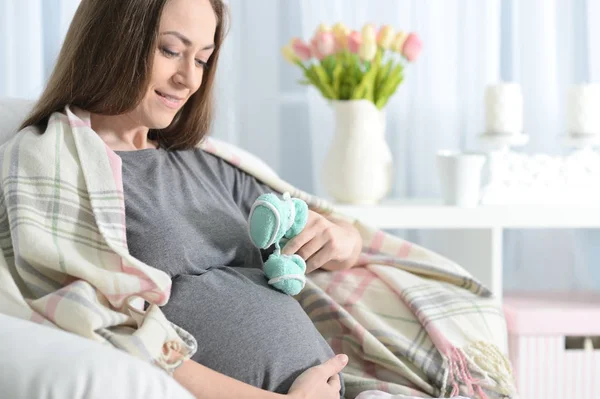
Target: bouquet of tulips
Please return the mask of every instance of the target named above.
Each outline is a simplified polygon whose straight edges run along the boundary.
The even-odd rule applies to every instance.
[[[382,109],[402,82],[404,63],[415,61],[421,52],[422,44],[416,33],[397,32],[390,26],[384,25],[377,32],[374,24],[366,24],[361,31],[351,31],[342,23],[337,23],[331,28],[323,23],[318,27],[312,39],[307,43],[298,38],[294,38],[282,50],[283,55],[287,61],[300,67],[304,74],[305,79],[299,83],[315,86],[326,99],[337,100],[367,99],[375,104],[378,109]]]

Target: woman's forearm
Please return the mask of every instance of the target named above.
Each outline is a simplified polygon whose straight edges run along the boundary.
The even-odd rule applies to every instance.
[[[280,399],[287,396],[263,390],[224,375],[206,367],[192,360],[187,360],[174,372],[174,379],[190,392],[198,399],[225,399],[229,398],[236,399]]]

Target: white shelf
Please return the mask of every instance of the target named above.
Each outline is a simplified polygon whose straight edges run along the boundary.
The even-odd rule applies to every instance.
[[[438,200],[395,200],[384,202],[376,206],[366,205],[337,205],[337,209],[341,212],[360,219],[379,228],[436,229],[476,229],[497,227],[502,228],[600,228],[600,206],[580,205],[485,205],[474,208],[464,208],[442,205]]]

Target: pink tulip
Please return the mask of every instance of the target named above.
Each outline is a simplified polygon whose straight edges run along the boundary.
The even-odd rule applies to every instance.
[[[309,60],[312,56],[312,51],[309,45],[305,43],[305,42],[298,38],[296,38],[292,40],[292,47],[296,55],[300,60],[305,61]]]
[[[311,49],[312,53],[312,54],[316,59],[320,61],[321,60],[324,58],[323,54],[320,53],[317,43],[317,38],[315,37],[314,36],[309,45]]]
[[[362,37],[360,32],[356,31],[353,31],[349,34],[348,39],[348,47],[351,53],[358,54],[359,52],[360,47],[362,43]]]
[[[406,59],[410,62],[414,61],[419,55],[422,49],[422,43],[418,36],[414,33],[410,33],[406,39],[403,46],[402,53]]]
[[[335,47],[335,40],[334,36],[332,32],[318,32],[314,37],[311,42],[311,46],[313,53],[317,59],[321,60],[323,58],[334,53]]]

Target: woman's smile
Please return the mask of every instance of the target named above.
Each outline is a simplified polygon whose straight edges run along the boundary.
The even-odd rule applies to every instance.
[[[166,94],[161,92],[157,90],[155,90],[155,92],[158,96],[164,105],[172,109],[179,109],[184,103],[184,99]]]

